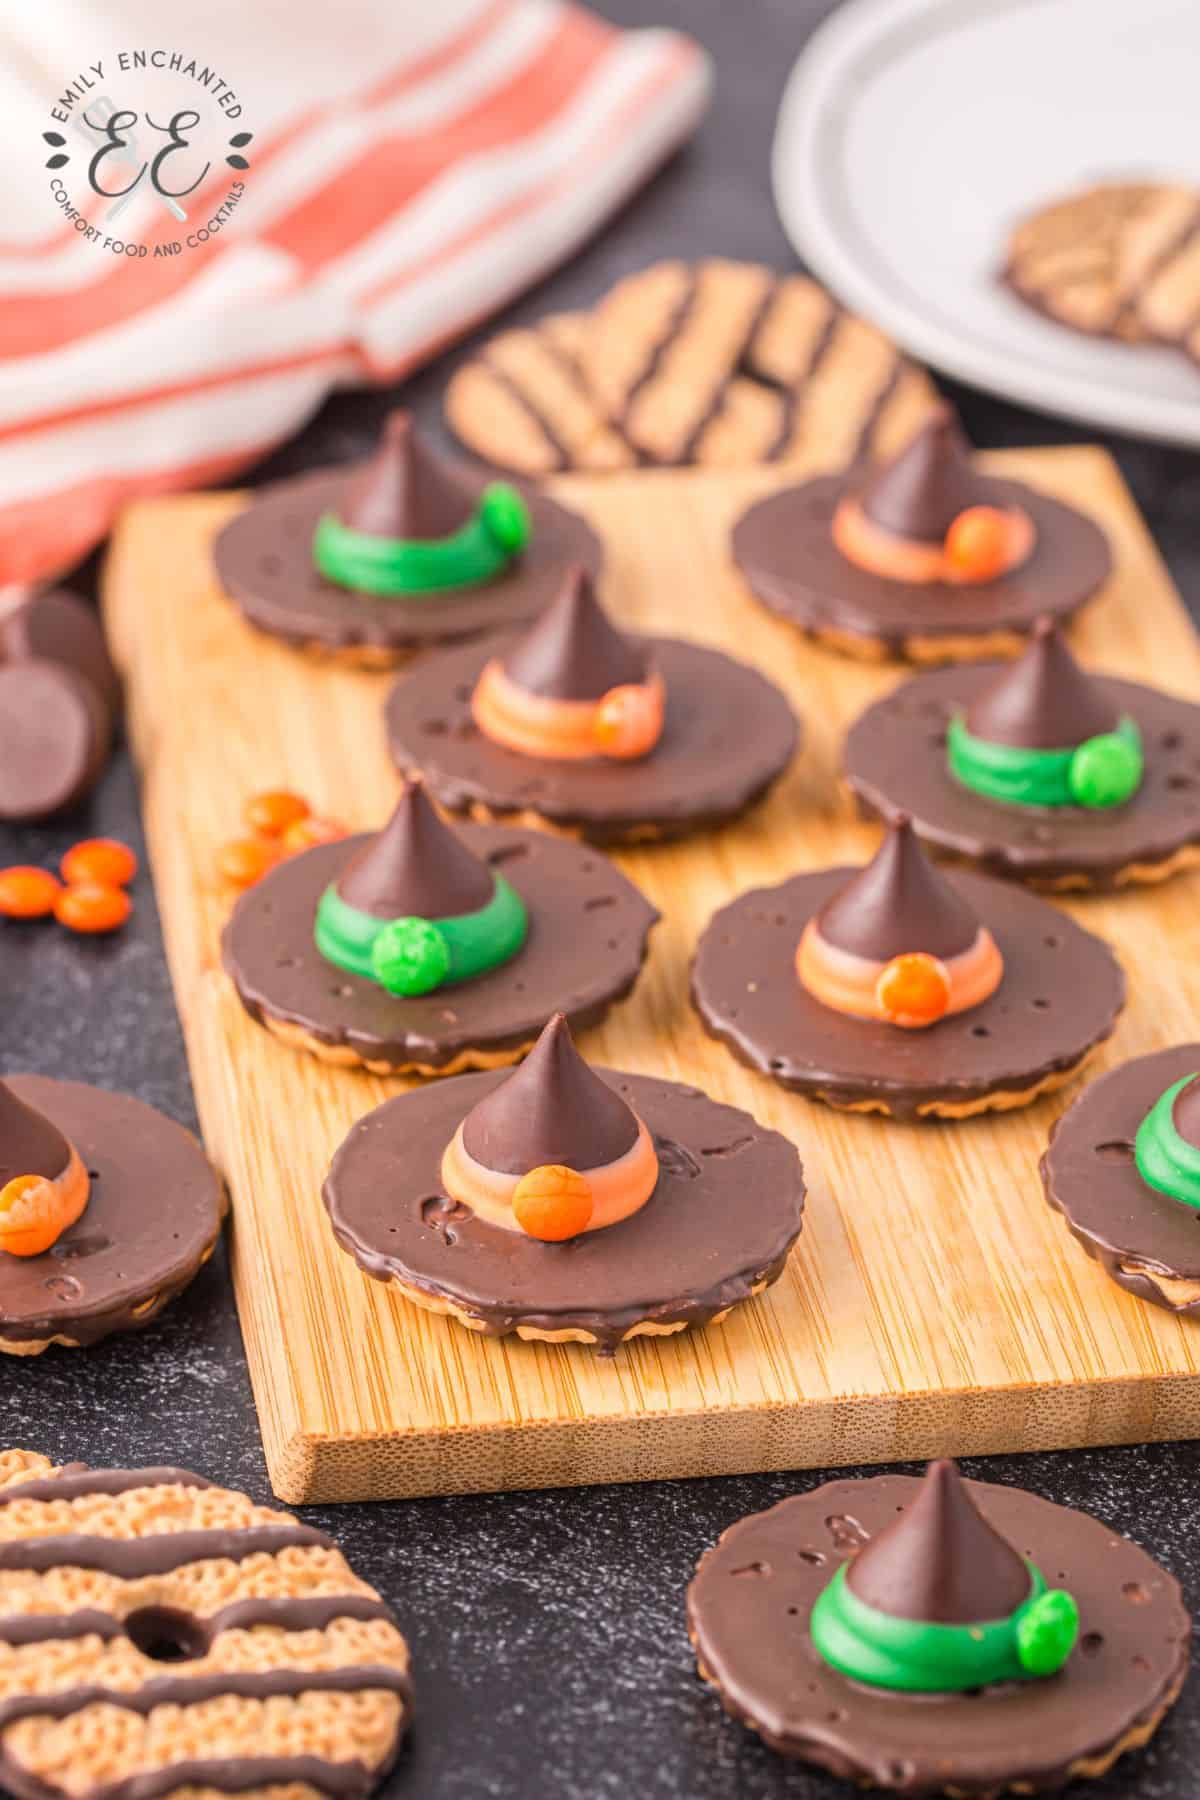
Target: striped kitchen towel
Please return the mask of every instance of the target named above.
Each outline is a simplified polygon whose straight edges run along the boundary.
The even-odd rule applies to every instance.
[[[618,31],[567,0],[171,0],[50,0],[0,18],[0,136],[7,174],[0,228],[0,587],[42,580],[70,565],[106,534],[116,510],[129,497],[225,479],[297,430],[333,386],[395,381],[569,255],[694,128],[708,99],[709,63],[694,42],[665,30]]]

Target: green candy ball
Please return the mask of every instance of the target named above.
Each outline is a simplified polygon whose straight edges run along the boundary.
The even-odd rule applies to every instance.
[[[517,488],[507,482],[494,482],[484,490],[480,505],[482,521],[489,534],[502,549],[514,554],[526,548],[532,533],[532,521],[527,503]]]
[[[1060,1669],[1069,1657],[1078,1636],[1079,1620],[1078,1607],[1073,1597],[1064,1590],[1050,1589],[1043,1593],[1018,1620],[1016,1633],[1018,1657],[1023,1669],[1032,1676],[1048,1676]]]
[[[1142,775],[1142,760],[1139,750],[1125,738],[1115,733],[1097,735],[1081,744],[1072,756],[1067,782],[1073,799],[1081,806],[1094,810],[1120,805],[1136,791]]]
[[[386,923],[376,938],[371,952],[372,966],[377,980],[390,993],[410,997],[432,992],[445,981],[450,969],[450,951],[443,936],[434,923],[420,918],[404,918]]]

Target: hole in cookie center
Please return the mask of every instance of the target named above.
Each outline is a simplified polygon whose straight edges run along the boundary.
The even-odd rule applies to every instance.
[[[197,1622],[184,1613],[165,1607],[146,1607],[133,1612],[124,1622],[127,1635],[142,1655],[156,1662],[173,1663],[194,1660],[203,1656],[208,1648],[206,1634]]]

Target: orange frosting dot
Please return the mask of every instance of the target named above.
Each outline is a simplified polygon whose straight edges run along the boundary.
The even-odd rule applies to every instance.
[[[878,977],[876,995],[881,1011],[893,1024],[919,1029],[935,1022],[946,1012],[951,992],[951,980],[945,965],[938,959],[924,952],[899,954],[888,962]]]
[[[593,733],[597,746],[609,757],[631,759],[645,755],[654,747],[662,733],[663,717],[662,689],[658,683],[622,685],[609,690],[598,703],[593,725]]]
[[[593,1213],[592,1189],[586,1178],[576,1171],[564,1165],[544,1165],[529,1171],[518,1183],[512,1197],[512,1210],[518,1226],[529,1235],[546,1242],[564,1241],[586,1230]]]
[[[948,578],[962,582],[985,582],[996,578],[1011,565],[1013,548],[1012,520],[998,508],[982,505],[965,509],[952,523],[945,539],[944,551]]]

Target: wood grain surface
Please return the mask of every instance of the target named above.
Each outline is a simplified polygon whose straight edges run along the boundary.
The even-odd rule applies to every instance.
[[[332,1069],[279,1045],[245,1016],[219,964],[218,937],[232,900],[213,863],[251,791],[286,785],[358,829],[382,822],[397,789],[379,721],[388,676],[326,668],[250,632],[212,584],[210,537],[243,497],[214,495],[138,503],[114,536],[104,583],[108,630],[127,679],[154,873],[205,1138],[234,1192],[234,1281],[273,1486],[285,1501],[393,1497],[1126,1441],[1200,1433],[1200,1333],[1112,1286],[1044,1205],[1035,1166],[1051,1123],[1077,1088],[1016,1114],[949,1126],[909,1126],[833,1113],[741,1068],[701,1030],[687,1000],[688,957],[712,910],[743,889],[833,861],[866,859],[879,834],[856,821],[836,776],[844,728],[899,675],[817,651],[750,601],[725,556],[730,520],[780,475],[759,472],[562,479],[554,491],[586,512],[610,544],[606,599],[621,619],[726,646],[784,684],[806,721],[806,747],[766,806],[709,839],[618,858],[664,913],[641,985],[582,1046],[594,1060],[694,1081],[794,1138],[811,1189],[804,1233],[781,1282],[718,1328],[632,1343],[608,1361],[583,1348],[486,1339],[416,1309],[364,1276],[333,1242],[319,1197],[331,1153],[354,1120],[405,1083]],[[1008,452],[987,460],[1091,511],[1110,531],[1119,566],[1112,586],[1081,620],[1073,641],[1092,664],[1200,699],[1200,661],[1192,628],[1110,459],[1093,449]],[[1200,1002],[1195,923],[1200,876],[1067,908],[1114,943],[1131,976],[1131,1004],[1095,1068],[1198,1033]]]

